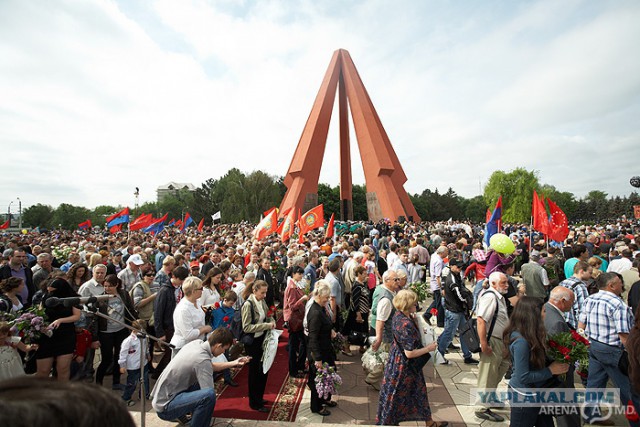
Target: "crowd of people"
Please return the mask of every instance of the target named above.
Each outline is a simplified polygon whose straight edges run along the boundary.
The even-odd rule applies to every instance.
[[[573,366],[547,360],[549,334],[576,330],[590,341],[587,388],[604,388],[610,379],[620,391],[621,403],[640,410],[640,328],[637,313],[640,296],[639,227],[631,223],[575,227],[564,242],[549,242],[520,225],[505,225],[503,232],[514,242],[515,252],[503,253],[482,244],[482,226],[466,223],[346,223],[343,235],[326,238],[322,230],[308,233],[303,242],[282,242],[276,235],[260,241],[253,238],[251,224],[221,224],[200,232],[167,229],[158,236],[139,232],[110,234],[101,230],[3,235],[0,271],[0,312],[16,314],[41,306],[53,333],[40,335],[35,342],[23,343],[6,322],[0,324],[0,380],[27,374],[64,380],[94,381],[101,386],[105,376],[112,375],[112,386],[129,405],[141,374],[145,376],[146,391],[160,419],[190,421],[193,426],[208,425],[215,405],[214,378],[221,377],[228,386],[237,386],[229,369],[248,365],[248,396],[251,409],[268,413],[271,402],[263,400],[267,376],[261,362],[265,333],[275,328],[279,306],[288,332],[289,377],[309,377],[311,411],[326,417],[338,403],[316,391],[313,379],[320,368],[336,365],[336,352],[332,343],[338,333],[348,339],[338,351],[346,358],[370,350],[390,354],[384,369],[368,372],[364,382],[380,392],[378,424],[395,425],[403,421],[424,421],[427,426],[447,425],[432,419],[422,367],[429,354],[437,354],[436,363],[448,364],[447,354],[460,350],[465,364],[477,365],[479,389],[495,389],[506,375],[512,391],[545,386],[551,378],[564,377],[562,387],[573,387]],[[424,347],[421,342],[418,289],[427,286],[433,299],[424,312],[424,320],[442,329],[437,341]],[[513,425],[553,425],[553,419],[538,408],[511,407]],[[475,313],[480,350],[476,357],[463,341],[454,345],[455,336]],[[506,402],[479,402],[475,415],[482,420],[501,421],[505,418],[495,411]],[[76,296],[99,297],[95,308],[51,303]],[[139,339],[127,326],[140,329],[170,346]],[[556,418],[563,425],[581,425],[580,413]],[[229,347],[242,341],[245,356],[231,360]],[[597,420],[598,408],[592,404],[583,414],[587,422]],[[148,376],[157,381],[150,392]],[[235,318],[240,332],[233,334]]]

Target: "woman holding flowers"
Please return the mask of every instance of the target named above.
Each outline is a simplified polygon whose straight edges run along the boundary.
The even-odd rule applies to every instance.
[[[524,296],[520,299],[511,316],[509,325],[504,331],[504,342],[509,344],[507,348],[511,356],[513,371],[509,386],[512,392],[522,394],[523,399],[527,395],[520,389],[540,387],[555,375],[566,374],[570,368],[568,364],[554,361],[548,367],[546,361],[546,331],[544,325],[546,310],[542,299]],[[512,407],[510,419],[512,425],[520,427],[531,426],[554,426],[553,415],[540,413],[540,407]]]
[[[322,369],[324,364],[335,367],[335,354],[331,340],[335,337],[336,333],[333,329],[333,323],[326,310],[327,305],[331,292],[329,284],[323,280],[319,280],[315,285],[312,302],[309,308],[306,316],[308,333],[308,347],[307,351],[308,355],[310,375],[308,384],[311,390],[310,408],[312,412],[325,416],[330,415],[330,411],[326,409],[326,406],[331,407],[337,406],[337,402],[331,401],[331,394],[325,394],[323,399],[320,397],[315,383],[312,379],[316,378],[318,370]]]
[[[381,386],[377,419],[377,425],[398,425],[403,421],[424,421],[427,427],[438,427],[447,426],[448,422],[436,422],[432,420],[424,375],[422,367],[414,367],[410,361],[424,356],[437,348],[437,341],[422,347],[419,329],[414,319],[417,305],[417,295],[412,290],[400,290],[393,300],[393,304],[396,309],[392,322],[393,338]]]
[[[39,347],[36,353],[37,371],[36,375],[40,377],[49,377],[54,361],[56,362],[57,381],[69,381],[70,367],[76,342],[76,336],[74,322],[80,319],[81,313],[80,309],[76,307],[66,307],[62,305],[47,308],[46,301],[51,298],[68,298],[77,296],[67,281],[61,278],[56,278],[46,284],[46,290],[42,302],[45,308],[46,317],[54,334],[50,337],[42,334],[38,342]]]

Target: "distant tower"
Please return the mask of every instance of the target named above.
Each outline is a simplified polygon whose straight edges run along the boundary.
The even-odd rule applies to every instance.
[[[297,147],[284,181],[287,190],[280,207],[281,212],[289,208],[299,209],[303,212],[318,204],[318,183],[337,87],[339,86],[340,156],[340,219],[345,220],[353,220],[351,165],[348,114],[350,108],[365,176],[367,207],[369,219],[376,221],[385,218],[392,220],[408,219],[418,222],[420,219],[403,185],[408,180],[349,54],[345,49],[339,49],[334,53]]]

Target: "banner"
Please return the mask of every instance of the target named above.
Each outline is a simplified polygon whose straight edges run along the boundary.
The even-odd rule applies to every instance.
[[[640,219],[640,205],[634,205],[634,216],[636,219]]]

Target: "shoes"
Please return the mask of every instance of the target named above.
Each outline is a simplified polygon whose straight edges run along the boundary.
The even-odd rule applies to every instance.
[[[341,350],[341,353],[349,357],[353,357],[353,353],[350,351]]]
[[[314,413],[318,413],[316,414],[323,416],[327,416],[331,414],[330,411],[325,408],[317,412]]]
[[[475,416],[482,419],[496,422],[500,422],[504,421],[504,417],[493,412],[489,409],[488,408],[482,411],[477,411],[475,412]]]
[[[250,408],[252,409],[259,412],[263,413],[267,413],[271,411],[270,410],[264,406],[262,406],[258,408],[252,407]]]
[[[225,381],[225,384],[232,387],[237,387],[240,385],[237,382],[232,379],[228,381]]]
[[[112,386],[112,390],[117,390],[121,391],[125,389],[124,385],[120,384],[113,384]]]
[[[438,364],[441,365],[449,365],[449,362],[446,358],[445,360],[443,355],[443,360]]]
[[[379,391],[380,389],[380,388],[379,384],[375,383],[372,383],[366,380],[365,379],[365,383],[366,383],[374,388],[374,390]]]
[[[126,402],[128,407],[131,407],[135,405],[136,403],[136,402],[132,400],[129,400]]]
[[[338,405],[337,402],[333,401],[329,401],[323,404],[326,406],[329,407],[336,407]]]
[[[465,364],[474,365],[480,364],[478,363],[480,362],[472,357],[468,357],[470,358],[465,358],[464,361]]]
[[[452,343],[451,342],[448,346],[448,349],[453,350],[458,350],[460,347]]]
[[[190,425],[191,417],[187,415],[183,415],[185,416],[178,417],[177,420],[178,424],[183,426]]]

